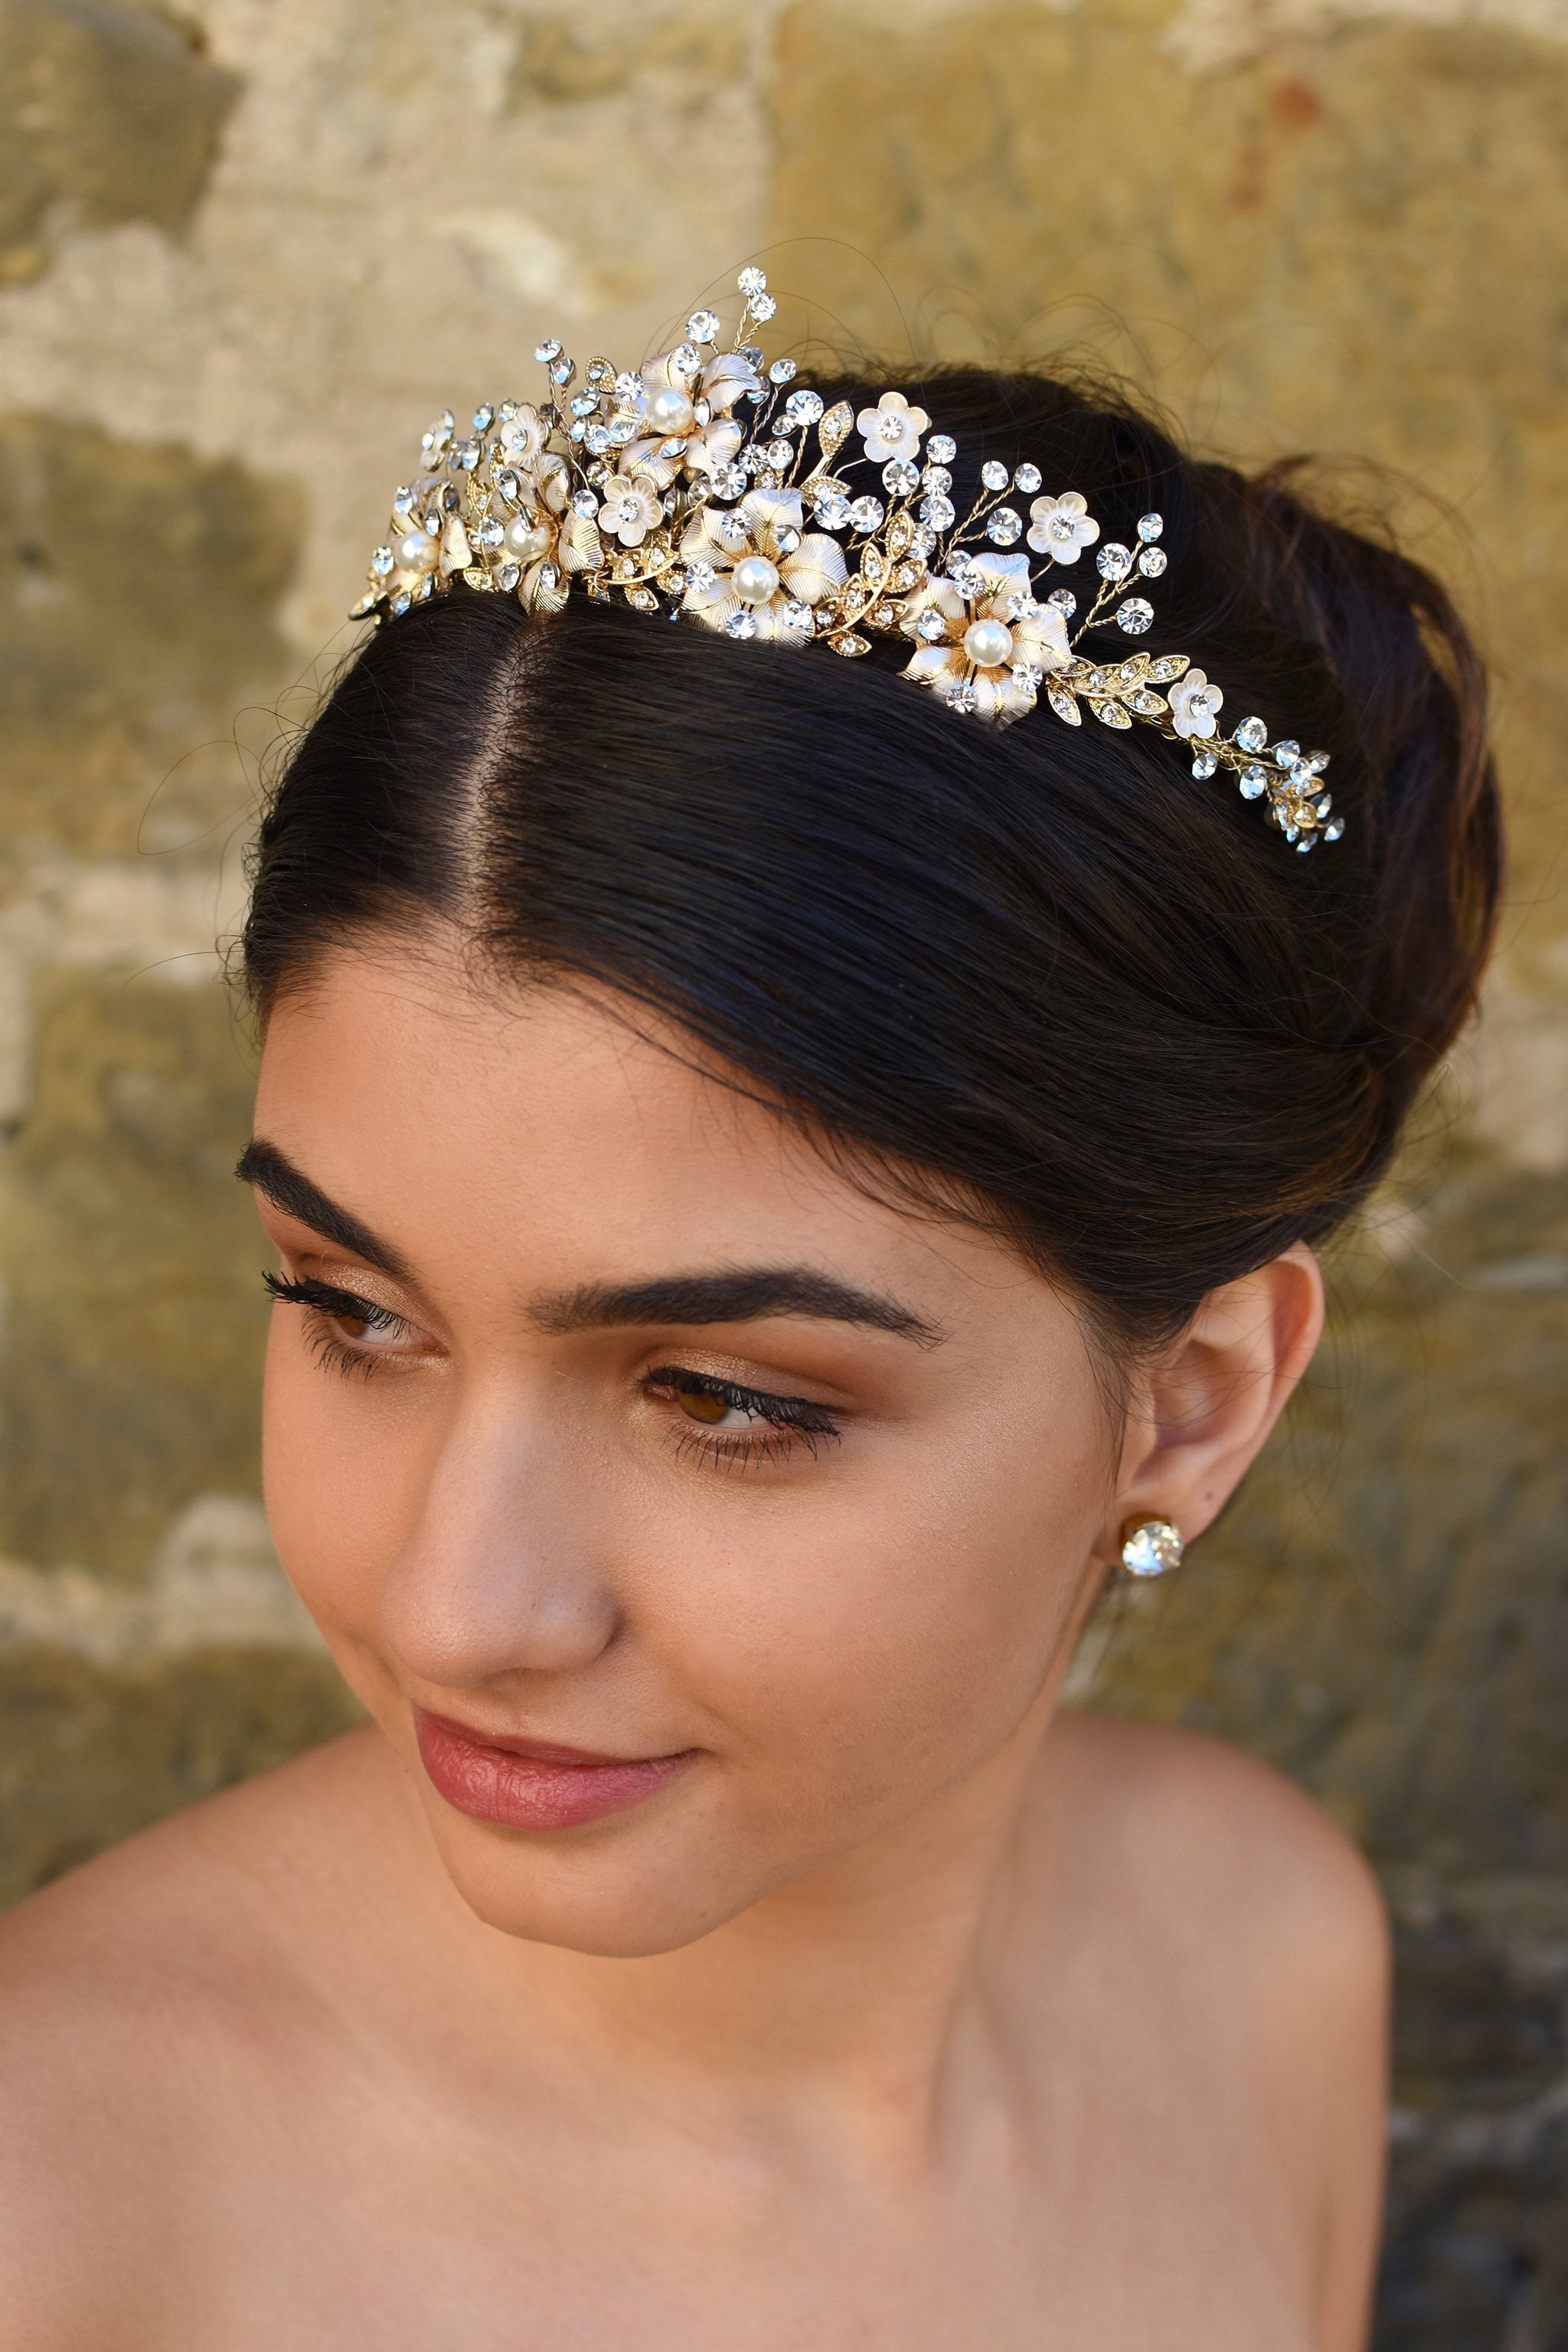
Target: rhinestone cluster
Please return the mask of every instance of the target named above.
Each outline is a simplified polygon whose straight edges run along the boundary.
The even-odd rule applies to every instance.
[[[867,655],[876,636],[903,636],[912,648],[905,673],[955,711],[1005,725],[1032,712],[1042,695],[1060,720],[1079,726],[1085,710],[1114,730],[1146,723],[1189,748],[1195,777],[1229,772],[1300,852],[1342,835],[1322,777],[1329,755],[1269,737],[1263,719],[1247,716],[1227,738],[1218,730],[1224,691],[1177,653],[1096,662],[1077,651],[1087,632],[1114,625],[1129,638],[1146,635],[1155,616],[1143,589],[1167,570],[1160,514],[1142,516],[1132,545],[1106,541],[1078,492],[1047,493],[1037,465],[984,463],[979,497],[961,518],[952,492],[956,444],[900,391],[883,391],[875,407],[826,406],[787,356],[768,362],[752,336],[776,309],[761,268],[740,272],[741,319],[729,346],[714,310],[694,310],[681,342],[631,372],[596,356],[581,370],[553,337],[535,350],[547,386],[540,401],[480,405],[464,430],[447,411],[424,435],[418,475],[395,493],[388,541],[375,550],[354,617],[394,618],[453,584],[515,596],[534,615],[559,611],[574,589],[668,619],[688,618],[742,640],[821,645],[847,659]],[[1066,585],[1035,593],[1092,551],[1097,582],[1085,613]]]

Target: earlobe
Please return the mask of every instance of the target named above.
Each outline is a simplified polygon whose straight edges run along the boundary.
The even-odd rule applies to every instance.
[[[1142,1408],[1131,1423],[1106,1553],[1122,1559],[1129,1530],[1156,1521],[1173,1524],[1187,1542],[1212,1523],[1260,1450],[1315,1351],[1323,1320],[1323,1287],[1316,1257],[1300,1243],[1263,1266],[1208,1295],[1178,1342],[1146,1371]],[[1147,1565],[1133,1573],[1159,1572]]]

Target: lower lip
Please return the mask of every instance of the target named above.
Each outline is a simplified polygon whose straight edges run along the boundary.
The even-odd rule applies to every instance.
[[[548,1748],[521,1754],[485,1743],[457,1726],[416,1708],[416,1722],[420,1756],[432,1784],[449,1804],[468,1816],[528,1831],[557,1831],[579,1826],[639,1805],[679,1774],[692,1759],[691,1752],[637,1760],[591,1760]]]

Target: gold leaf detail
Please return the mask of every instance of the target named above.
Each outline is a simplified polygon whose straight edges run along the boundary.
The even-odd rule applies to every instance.
[[[1129,712],[1118,702],[1111,698],[1095,705],[1096,717],[1104,724],[1114,729],[1125,730],[1131,727],[1131,721]]]
[[[819,421],[817,438],[824,458],[831,458],[848,437],[853,426],[853,410],[848,403],[841,402],[830,408]]]
[[[1136,692],[1130,697],[1131,709],[1145,719],[1156,719],[1166,713],[1169,706],[1165,698],[1158,694],[1145,688]]]
[[[1048,698],[1054,712],[1068,723],[1074,726],[1081,725],[1081,713],[1078,703],[1071,694],[1059,687],[1049,687],[1047,690]]]
[[[1151,661],[1148,674],[1153,679],[1162,683],[1171,682],[1182,677],[1190,666],[1189,657],[1182,655],[1156,657]]]
[[[481,566],[474,565],[464,570],[462,576],[466,584],[471,589],[486,592],[491,591],[492,583],[488,573]]]
[[[847,657],[858,657],[869,652],[871,648],[868,640],[851,633],[833,637],[827,641],[835,652]]]
[[[863,580],[872,587],[879,586],[887,567],[884,557],[875,546],[867,546],[862,552],[859,569]]]
[[[905,553],[912,542],[914,531],[914,524],[907,510],[901,510],[894,515],[886,531],[886,544],[889,556],[895,560]]]

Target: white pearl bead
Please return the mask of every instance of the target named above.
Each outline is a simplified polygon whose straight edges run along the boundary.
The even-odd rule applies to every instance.
[[[398,543],[395,551],[398,565],[405,571],[422,573],[435,571],[438,559],[438,542],[422,530],[408,532]]]
[[[766,558],[753,554],[742,559],[734,567],[732,581],[734,592],[743,604],[764,604],[775,594],[780,583],[780,574],[774,564]]]
[[[645,415],[647,424],[653,433],[668,437],[687,433],[690,430],[694,420],[694,404],[687,394],[672,387],[660,390],[649,399]]]
[[[530,524],[519,516],[507,525],[505,532],[506,546],[516,558],[526,564],[542,558],[549,551],[552,535],[547,527]]]
[[[963,650],[968,659],[978,667],[992,668],[1003,666],[1009,660],[1013,650],[1013,632],[1003,623],[994,619],[982,619],[971,625],[963,638]]]

